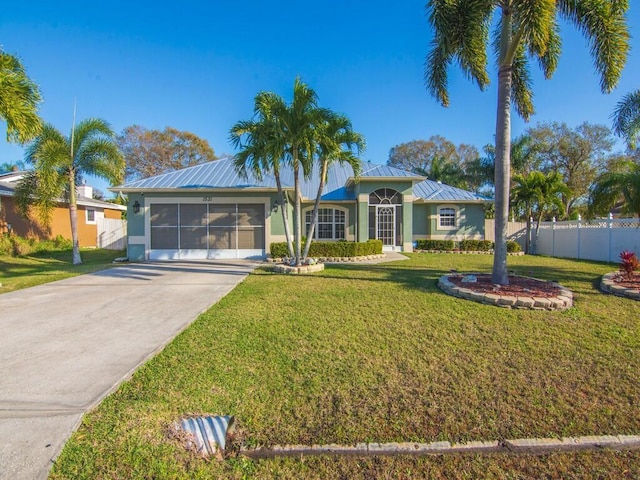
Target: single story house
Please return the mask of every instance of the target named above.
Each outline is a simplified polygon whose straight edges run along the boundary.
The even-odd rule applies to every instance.
[[[279,203],[275,179],[270,174],[258,179],[250,174],[245,179],[235,171],[232,157],[219,160],[131,182],[109,190],[128,195],[128,256],[131,261],[152,260],[238,258],[263,258],[268,255],[270,243],[286,241],[281,208],[288,209],[290,223],[293,218],[293,174],[289,168],[280,173],[286,197],[284,206]],[[484,239],[484,207],[490,200],[471,192],[456,188],[389,166],[364,163],[361,175],[356,179],[350,166],[335,164],[330,167],[322,195],[315,239],[322,241],[353,241],[382,240],[385,250],[413,251],[413,241],[420,239]],[[301,181],[302,213],[305,229],[309,225],[319,182],[317,170],[312,178]]]
[[[18,182],[28,172],[20,171],[0,174],[0,234],[12,233],[26,238],[47,239],[53,239],[59,235],[67,239],[71,239],[71,231],[68,204],[62,201],[53,209],[50,226],[41,225],[35,218],[25,218],[17,211],[13,196]],[[92,198],[93,191],[92,187],[85,185],[77,186],[78,224],[78,232],[80,247],[98,247],[98,225],[101,219],[121,219],[126,207]]]

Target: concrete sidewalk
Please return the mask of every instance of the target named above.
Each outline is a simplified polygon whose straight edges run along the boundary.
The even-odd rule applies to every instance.
[[[201,313],[229,292],[256,267],[256,263],[240,260],[179,263],[150,263],[125,265],[40,286],[0,295],[0,369],[0,479],[35,479],[46,478],[52,462],[87,410],[94,407],[137,368],[162,348]]]

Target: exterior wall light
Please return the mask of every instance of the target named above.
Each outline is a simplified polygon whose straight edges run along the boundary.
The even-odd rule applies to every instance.
[[[136,200],[133,205],[133,210],[134,214],[138,214],[140,211],[141,206],[140,205],[138,201],[139,200]]]

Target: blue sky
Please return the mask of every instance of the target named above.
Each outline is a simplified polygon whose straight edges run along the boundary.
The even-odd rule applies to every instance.
[[[218,155],[233,153],[227,135],[234,122],[251,118],[254,95],[265,89],[288,98],[297,74],[317,92],[321,105],[348,115],[357,131],[365,135],[367,146],[363,159],[385,164],[390,149],[397,144],[438,134],[456,143],[470,143],[480,148],[494,139],[496,103],[495,73],[490,88],[483,93],[454,67],[450,71],[450,108],[442,108],[426,91],[423,80],[423,67],[431,36],[422,0],[384,1],[329,0],[318,2],[248,0],[241,2],[213,1],[188,1],[180,5],[160,2],[11,2],[3,7],[0,42],[5,51],[20,56],[31,78],[39,84],[44,98],[40,115],[66,134],[71,129],[74,98],[77,102],[77,119],[100,117],[110,122],[117,132],[134,123],[154,130],[170,126],[195,133],[208,141]],[[533,70],[536,114],[527,125],[514,114],[512,131],[515,136],[539,122],[560,121],[574,127],[585,121],[610,125],[610,114],[623,94],[640,87],[640,4],[630,1],[629,21],[633,38],[631,54],[617,89],[611,95],[601,95],[585,39],[572,27],[563,28],[563,53],[554,78],[545,81],[538,70]],[[22,160],[23,148],[4,142],[4,132],[0,132],[0,163]],[[97,187],[105,191],[104,182],[90,180]]]

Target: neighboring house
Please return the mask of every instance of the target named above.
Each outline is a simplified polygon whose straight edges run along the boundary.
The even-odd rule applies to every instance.
[[[18,182],[27,173],[18,171],[4,174],[0,174],[0,234],[12,233],[26,238],[51,239],[59,235],[67,239],[71,239],[69,211],[68,205],[63,202],[53,209],[50,225],[46,227],[42,225],[36,220],[31,218],[27,219],[20,215],[16,208],[13,196]],[[98,200],[92,198],[93,188],[85,185],[77,187],[78,225],[79,242],[81,247],[96,247],[98,243],[98,224],[101,219],[121,219],[126,207],[124,206]]]
[[[284,228],[275,181],[272,175],[266,175],[260,181],[251,175],[246,180],[236,172],[231,157],[124,184],[109,190],[128,194],[128,257],[132,261],[145,260],[234,258],[261,258],[267,256],[271,242],[285,242]],[[364,163],[361,176],[356,179],[350,166],[334,165],[330,167],[321,202],[315,237],[321,241],[366,241],[370,239],[382,240],[385,250],[412,251],[414,241],[420,239],[484,239],[484,207],[490,200],[473,193],[439,183],[393,167]],[[312,178],[301,182],[303,235],[310,221],[319,181],[316,171]],[[289,212],[289,221],[293,222],[293,174],[288,168],[280,174],[287,198],[284,206]]]

